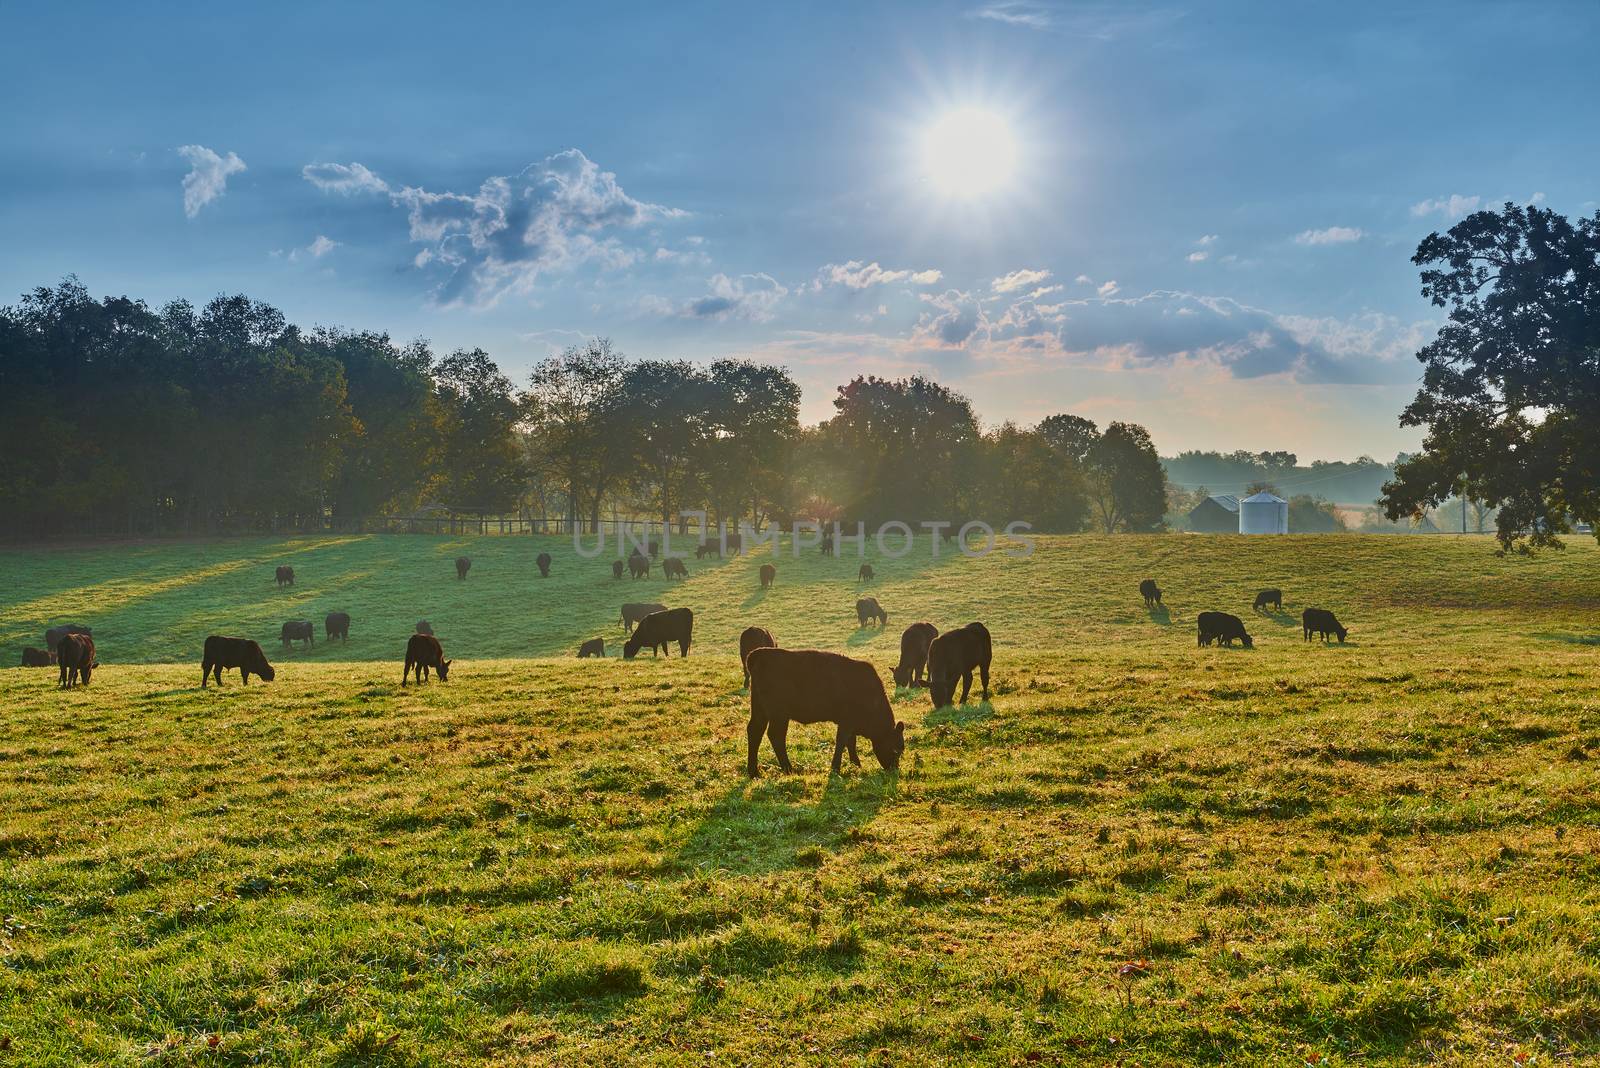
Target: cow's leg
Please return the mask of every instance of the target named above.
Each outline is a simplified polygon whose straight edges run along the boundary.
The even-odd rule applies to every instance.
[[[212,667],[209,662],[203,661],[202,666],[202,688],[206,688],[208,682]]]
[[[962,688],[960,702],[963,705],[967,703],[973,679],[973,671],[969,668],[963,673],[962,680]]]
[[[984,701],[988,701],[990,696],[989,691],[989,677],[990,661],[984,661],[979,666],[982,688],[982,696]]]
[[[789,720],[784,719],[771,721],[767,728],[767,735],[782,770],[787,773],[792,773],[794,769],[787,756],[786,739]]]
[[[852,732],[849,736],[847,742],[847,748],[852,764],[859,769],[861,766],[857,750],[857,736]]]
[[[835,748],[832,759],[830,775],[838,776],[841,772],[842,757],[847,747],[853,743],[853,737],[842,723],[837,727]]]
[[[681,640],[680,641],[680,656],[686,658],[690,648],[691,641],[686,638]]]
[[[747,726],[747,773],[751,778],[759,776],[759,752],[760,740],[767,724],[753,711]]]
[[[402,683],[403,687],[407,685],[412,666],[412,662],[408,659],[403,666]]]

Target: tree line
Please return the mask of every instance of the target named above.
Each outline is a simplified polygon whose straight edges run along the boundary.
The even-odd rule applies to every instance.
[[[220,296],[199,308],[178,299],[157,310],[129,297],[94,298],[72,277],[0,310],[0,438],[10,475],[0,482],[0,532],[13,539],[72,534],[189,534],[293,529],[356,528],[368,517],[411,514],[427,506],[456,514],[543,517],[590,529],[610,517],[680,522],[683,511],[703,511],[713,523],[829,522],[1024,521],[1043,532],[1162,530],[1165,474],[1144,428],[1059,414],[1027,427],[1008,422],[985,429],[968,399],[931,379],[859,377],[837,388],[831,417],[811,426],[799,422],[801,390],[783,367],[731,358],[709,364],[628,358],[598,338],[540,362],[519,386],[480,348],[437,355],[425,340],[399,344],[385,333],[297,327],[274,307],[241,295]]]

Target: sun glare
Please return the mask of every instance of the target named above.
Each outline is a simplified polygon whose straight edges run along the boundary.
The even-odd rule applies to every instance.
[[[991,111],[969,107],[950,111],[933,122],[923,134],[923,161],[928,176],[941,191],[950,196],[969,198],[981,196],[1004,186],[1013,175],[1017,162],[1017,143],[1007,119]]]

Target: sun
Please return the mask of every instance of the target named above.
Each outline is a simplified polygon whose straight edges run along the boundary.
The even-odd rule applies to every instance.
[[[947,112],[932,123],[923,134],[923,164],[929,178],[946,195],[964,198],[980,197],[1007,185],[1016,170],[1018,152],[1016,139],[1008,121],[996,112],[974,107],[965,107]]]

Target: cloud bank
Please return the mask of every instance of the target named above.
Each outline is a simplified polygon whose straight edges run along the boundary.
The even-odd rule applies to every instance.
[[[231,150],[225,158],[209,148],[195,144],[180,146],[177,150],[190,164],[192,168],[182,181],[184,211],[188,218],[194,219],[204,207],[223,195],[229,176],[247,169],[245,163]]]

